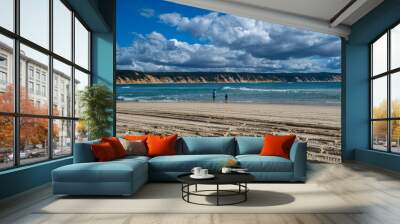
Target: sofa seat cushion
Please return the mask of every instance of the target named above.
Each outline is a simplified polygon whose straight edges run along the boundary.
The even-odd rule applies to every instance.
[[[146,162],[151,158],[147,156],[131,155],[129,156],[127,156],[123,158],[116,160],[112,161],[114,162],[119,161],[125,161],[130,162],[128,161],[136,160]]]
[[[293,164],[291,160],[286,159],[282,157],[272,156],[249,155],[240,155],[236,156],[237,161],[238,159],[239,164],[242,168],[246,168],[251,172],[292,172],[293,170]]]
[[[214,154],[211,155],[185,155],[163,156],[155,157],[149,160],[149,170],[153,172],[155,171],[172,172],[190,172],[193,167],[200,167],[208,169],[211,171],[218,171],[226,164],[229,159],[236,159],[230,155]]]
[[[62,182],[131,182],[134,175],[138,172],[142,172],[147,169],[147,163],[139,159],[121,159],[123,160],[118,160],[106,162],[102,162],[80,163],[72,164],[57,168],[52,172],[53,176],[53,181]]]

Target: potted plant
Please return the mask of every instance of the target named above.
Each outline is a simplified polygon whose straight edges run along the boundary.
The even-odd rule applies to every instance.
[[[113,95],[109,88],[103,85],[96,84],[85,88],[80,94],[80,100],[79,105],[82,111],[81,116],[81,120],[78,124],[83,124],[87,129],[88,138],[91,140],[100,138],[110,136],[109,130],[112,125],[113,105]]]

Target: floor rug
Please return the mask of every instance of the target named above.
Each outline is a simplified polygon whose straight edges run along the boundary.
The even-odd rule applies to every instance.
[[[236,205],[218,206],[209,206],[190,204],[182,200],[181,189],[181,185],[176,183],[152,183],[144,185],[135,195],[129,197],[77,197],[67,196],[57,197],[52,201],[42,206],[36,213],[67,214],[96,214],[155,213],[360,213],[360,206],[347,202],[335,194],[316,184],[292,184],[272,183],[248,184],[249,189],[247,201]],[[197,196],[191,196],[190,200],[198,203],[215,204],[215,193],[209,192],[210,196],[205,197]],[[209,190],[216,189],[214,185],[201,185],[198,190]],[[234,197],[224,197],[221,203],[228,203],[241,198]],[[234,187],[224,186],[226,191]]]

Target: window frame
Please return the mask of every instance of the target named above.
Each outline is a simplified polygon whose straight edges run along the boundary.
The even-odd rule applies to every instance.
[[[391,69],[391,33],[392,29],[400,25],[400,20],[392,25],[374,39],[368,44],[369,50],[369,150],[384,152],[394,154],[400,154],[400,152],[392,152],[392,121],[399,121],[400,117],[392,117],[392,102],[391,94],[392,88],[391,84],[392,76],[400,72],[400,67]],[[373,81],[382,77],[386,77],[387,95],[387,103],[386,107],[387,112],[385,118],[373,118]],[[387,64],[386,71],[382,73],[374,75],[373,72],[373,44],[386,34],[387,36]],[[385,151],[374,148],[373,123],[377,121],[387,121],[387,130],[386,149]]]
[[[53,23],[54,19],[53,14],[53,0],[48,0],[49,4],[49,50],[41,46],[20,35],[20,0],[13,0],[14,19],[14,30],[12,31],[0,26],[0,34],[13,40],[14,47],[12,56],[13,58],[12,73],[14,80],[14,87],[13,112],[0,112],[0,116],[11,116],[13,120],[13,166],[10,167],[0,168],[0,172],[3,171],[45,162],[50,160],[68,157],[73,155],[75,139],[75,123],[80,119],[75,114],[75,108],[71,107],[71,116],[57,116],[53,115],[53,58],[67,65],[71,66],[71,83],[75,83],[75,69],[89,75],[89,81],[88,85],[91,86],[92,82],[92,70],[91,72],[92,59],[91,55],[92,45],[91,41],[92,35],[92,31],[82,18],[79,15],[65,0],[58,0],[63,4],[71,11],[71,16],[70,20],[71,24],[71,59],[68,59],[54,52],[53,45]],[[45,115],[20,113],[20,45],[22,44],[48,56],[49,60],[48,67],[48,83],[47,87],[48,107],[48,113]],[[47,142],[49,143],[47,147],[48,153],[47,158],[37,162],[21,164],[20,157],[20,119],[25,117],[34,118],[45,118],[48,122],[48,131]],[[71,153],[68,155],[58,156],[54,158],[53,141],[53,120],[64,120],[71,121],[72,126],[71,129]],[[88,48],[89,66],[87,70],[75,63],[75,18],[80,22],[89,33]],[[71,86],[72,98],[72,106],[75,102],[75,90],[74,85]],[[30,78],[28,72],[26,75],[28,81]],[[34,80],[36,79],[34,71]]]
[[[7,77],[8,79],[7,71],[8,63],[8,59],[7,55],[2,54],[1,52],[0,54],[0,85],[6,85],[7,83]],[[4,65],[2,65],[3,62],[1,61],[4,61]],[[3,76],[4,74],[4,78],[3,80]],[[3,82],[4,80],[4,84]],[[2,59],[4,60],[1,60]]]

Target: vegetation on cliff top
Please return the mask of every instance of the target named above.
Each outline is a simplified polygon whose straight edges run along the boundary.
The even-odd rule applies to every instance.
[[[130,70],[119,70],[117,73],[117,84],[135,84],[158,83],[217,83],[250,82],[336,82],[341,81],[341,74],[337,73],[260,73],[249,73],[245,72],[241,73],[235,72],[151,72],[147,73]]]

